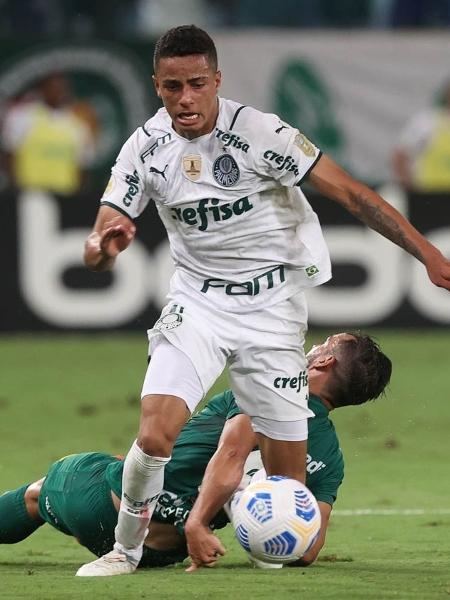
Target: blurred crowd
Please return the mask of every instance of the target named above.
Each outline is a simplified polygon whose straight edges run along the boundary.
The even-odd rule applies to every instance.
[[[168,28],[184,23],[194,23],[207,29],[260,27],[323,28],[442,28],[450,26],[450,0],[313,0],[282,0],[275,3],[271,0],[124,0],[114,3],[103,0],[0,0],[0,39],[10,44],[21,39],[43,40],[117,38],[152,41]],[[15,96],[3,99],[0,114],[0,191],[7,187],[42,189],[61,195],[72,195],[96,182],[95,165],[102,129],[97,107],[85,97],[78,97],[72,86],[71,73],[55,72],[34,82]],[[414,115],[399,134],[390,163],[392,176],[404,189],[430,192],[450,190],[450,83],[443,88],[439,102]]]
[[[183,22],[195,23],[205,28],[247,27],[344,28],[354,27],[371,28],[444,28],[450,26],[450,0],[313,0],[284,0],[277,2],[270,0],[124,0],[115,3],[106,0],[0,0],[0,37],[6,37],[22,33],[51,36],[71,35],[88,37],[98,35],[153,37],[173,26]]]
[[[22,189],[40,189],[64,196],[75,194],[86,184],[87,172],[94,158],[96,137],[98,129],[97,116],[89,103],[77,98],[72,91],[69,78],[62,73],[54,72],[37,81],[35,85],[18,96],[12,99],[2,119],[0,133],[0,165],[4,180],[2,184]]]

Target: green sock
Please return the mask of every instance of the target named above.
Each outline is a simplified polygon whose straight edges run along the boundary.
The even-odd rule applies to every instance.
[[[26,508],[24,496],[27,489],[30,484],[27,484],[17,489],[7,492],[0,496],[0,544],[7,544],[16,543],[25,539],[44,523],[41,521],[37,521],[29,516]]]

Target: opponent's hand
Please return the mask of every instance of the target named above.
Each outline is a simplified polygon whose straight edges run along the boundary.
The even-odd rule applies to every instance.
[[[137,229],[131,221],[125,221],[122,217],[118,216],[105,223],[103,228],[99,235],[98,243],[100,251],[105,257],[115,259],[117,255],[128,247],[134,238]]]
[[[225,550],[219,539],[215,536],[209,528],[202,525],[196,525],[196,527],[186,532],[188,551],[192,562],[191,566],[186,569],[186,572],[192,572],[197,570],[203,566],[210,567],[215,565],[219,557],[225,555]]]

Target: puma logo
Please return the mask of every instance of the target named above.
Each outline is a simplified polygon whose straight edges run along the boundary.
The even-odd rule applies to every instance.
[[[150,171],[151,173],[155,173],[161,175],[166,182],[167,180],[165,174],[166,169],[168,168],[168,164],[166,164],[163,171],[161,171],[154,167],[150,167]]]
[[[286,126],[282,125],[277,129],[276,128],[275,133],[279,134],[283,129],[288,129],[288,127]]]

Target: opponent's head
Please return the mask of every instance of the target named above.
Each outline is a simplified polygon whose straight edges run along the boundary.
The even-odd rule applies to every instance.
[[[389,358],[383,353],[375,340],[369,336],[356,333],[341,333],[330,336],[322,345],[314,346],[307,356],[310,382],[316,376],[320,377],[325,398],[333,408],[349,405],[357,405],[375,399],[383,393],[389,382],[392,370],[392,364]]]
[[[186,25],[170,29],[156,43],[154,55],[154,73],[153,78],[156,90],[171,118],[175,131],[184,137],[191,139],[210,132],[214,128],[218,112],[217,92],[220,86],[221,74],[217,69],[217,53],[213,40],[205,31],[193,25]]]

